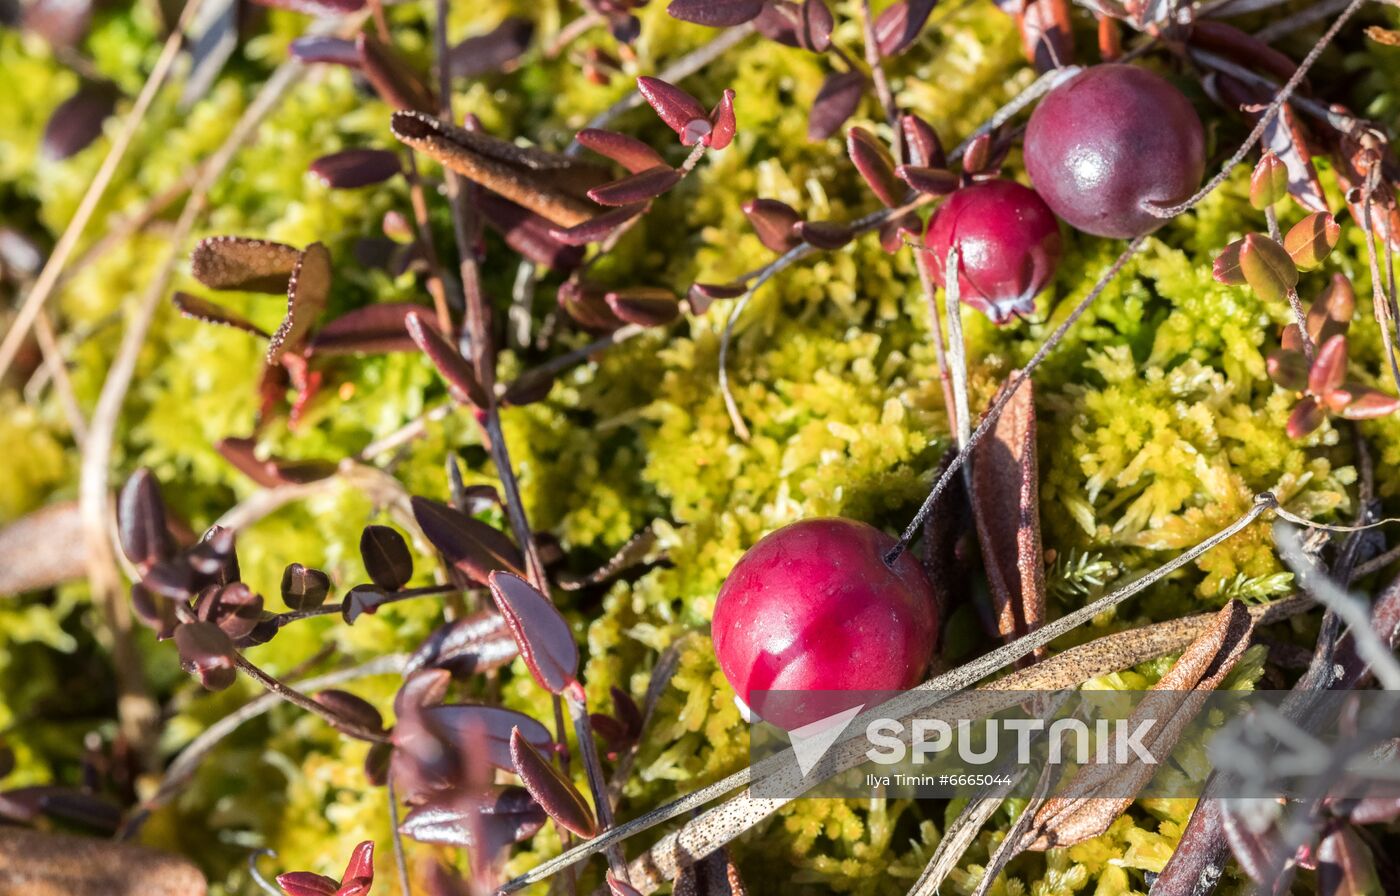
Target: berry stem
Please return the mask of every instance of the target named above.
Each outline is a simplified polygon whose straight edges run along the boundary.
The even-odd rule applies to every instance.
[[[1299,296],[1296,286],[1292,286],[1287,289],[1286,296],[1294,315],[1299,332],[1304,355],[1310,367],[1315,355],[1315,346],[1307,326],[1307,314]],[[1275,206],[1271,204],[1264,209],[1269,235],[1273,241],[1282,245],[1282,237]]]
[[[899,110],[886,73],[883,68],[881,55],[876,38],[873,15],[870,0],[861,0],[861,15],[863,30],[864,56],[870,71],[876,94],[885,113],[887,122],[895,135],[899,135]],[[904,161],[901,149],[902,141],[897,138],[893,140],[892,148],[896,164],[900,164]]]

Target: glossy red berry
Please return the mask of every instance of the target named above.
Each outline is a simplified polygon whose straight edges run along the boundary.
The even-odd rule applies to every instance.
[[[933,591],[917,560],[906,552],[891,566],[883,558],[896,541],[865,523],[833,517],[799,521],[765,536],[742,557],[720,589],[713,620],[713,640],[720,667],[741,700],[750,705],[755,691],[887,690],[908,688],[919,681],[935,647],[938,625]]]
[[[1123,64],[1103,64],[1086,69],[1049,93],[1032,113],[1024,141],[1024,160],[1032,183],[1051,209],[1074,228],[1097,236],[1131,238],[1150,232],[1166,222],[1149,211],[1149,205],[1169,206],[1189,198],[1200,185],[1204,171],[1204,140],[1201,120],[1185,96],[1162,77],[1145,69]]]
[[[930,219],[925,241],[934,278],[941,287],[946,285],[946,263],[951,247],[958,246],[960,300],[986,313],[996,324],[1034,312],[1034,298],[1054,276],[1062,248],[1057,218],[1036,192],[1011,180],[991,180],[961,188],[949,196]]]

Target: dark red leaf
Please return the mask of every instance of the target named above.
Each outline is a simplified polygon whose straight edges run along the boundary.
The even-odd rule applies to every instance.
[[[741,283],[717,284],[697,282],[691,285],[689,293],[692,300],[698,295],[706,300],[719,300],[737,298],[747,292],[747,286]]]
[[[277,876],[276,882],[288,896],[335,896],[336,891],[339,887],[339,882],[328,877],[310,872],[301,871],[285,873]]]
[[[139,469],[128,478],[119,496],[117,509],[119,538],[123,552],[132,563],[142,568],[150,567],[173,551],[174,547],[167,530],[165,507],[160,491],[159,485],[149,470]]]
[[[475,78],[509,69],[528,49],[534,34],[534,21],[516,16],[509,16],[490,32],[465,39],[450,49],[447,57],[450,74],[458,78]]]
[[[687,143],[688,134],[692,133],[691,123],[697,121],[708,122],[708,113],[696,98],[685,91],[667,82],[651,77],[639,77],[637,81],[638,90],[662,120],[681,137],[684,145],[692,145],[699,140],[699,136]]]
[[[802,240],[817,248],[829,250],[839,249],[848,244],[854,237],[854,233],[848,225],[842,222],[822,221],[803,221],[798,223],[794,229],[795,234]]]
[[[548,816],[527,790],[519,787],[508,787],[477,793],[452,792],[434,796],[408,814],[400,826],[401,832],[415,840],[477,851],[492,857],[508,846],[532,837],[548,821]]]
[[[211,586],[202,592],[197,606],[197,614],[201,620],[213,622],[230,638],[236,641],[248,637],[260,621],[263,608],[263,598],[241,582],[232,582],[222,587]]]
[[[586,329],[602,332],[610,332],[623,325],[623,321],[614,314],[605,300],[607,289],[590,282],[571,279],[561,284],[557,293],[558,304],[573,320]]]
[[[369,839],[358,844],[353,851],[342,876],[341,883],[337,896],[363,896],[368,893],[373,880],[374,871],[373,862],[374,843]]]
[[[763,9],[763,0],[671,0],[666,11],[674,18],[700,25],[717,28],[737,26],[756,18]]]
[[[490,401],[469,362],[429,323],[427,314],[421,311],[413,311],[405,316],[405,324],[409,335],[432,362],[448,386],[448,391],[456,401],[478,408],[486,408]]]
[[[630,695],[616,686],[611,686],[610,692],[616,717],[622,725],[629,738],[635,740],[641,737],[643,726],[643,716],[641,710]]]
[[[47,159],[58,160],[67,159],[89,146],[102,134],[103,124],[114,110],[118,95],[114,85],[103,83],[85,83],[68,99],[55,108],[46,125],[41,142],[42,153]]]
[[[551,228],[550,235],[569,246],[583,246],[603,239],[647,209],[649,203],[638,203],[616,208],[567,228]]]
[[[176,291],[172,297],[172,302],[181,313],[186,317],[210,323],[232,327],[265,338],[270,338],[270,334],[243,316],[226,307],[182,291]]]
[[[1309,374],[1308,391],[1314,396],[1323,398],[1342,385],[1347,371],[1348,351],[1347,338],[1342,334],[1333,337],[1320,347],[1315,357]]]
[[[568,623],[549,599],[520,577],[510,572],[493,572],[489,578],[491,592],[516,641],[528,669],[539,684],[552,693],[559,694],[576,682],[579,659],[578,648]]]
[[[799,9],[799,25],[796,32],[799,43],[805,48],[814,52],[825,53],[831,46],[831,35],[834,25],[832,14],[823,0],[803,0]]]
[[[330,589],[330,581],[328,576],[320,570],[304,566],[299,563],[292,563],[285,568],[281,583],[281,593],[284,603],[292,610],[314,609],[324,604]]]
[[[360,67],[365,77],[384,101],[396,109],[432,113],[436,110],[432,92],[420,74],[393,48],[380,42],[369,34],[362,32],[356,38],[356,47],[360,60]]]
[[[359,54],[354,42],[343,38],[320,36],[308,36],[293,40],[289,48],[292,56],[306,63],[320,63],[335,64],[358,69],[360,62]]]
[[[357,12],[364,8],[364,0],[253,0],[259,5],[271,8],[278,8],[320,17],[338,17]]]
[[[500,707],[486,705],[455,704],[435,706],[424,710],[421,717],[439,739],[470,756],[481,759],[505,771],[512,771],[514,767],[510,752],[511,731],[517,727],[526,739],[541,752],[548,752],[552,747],[552,739],[544,725],[524,714]]]
[[[591,809],[573,784],[552,766],[517,730],[512,733],[510,745],[514,767],[530,795],[537,801],[548,815],[566,829],[584,838],[592,838],[597,832],[597,826]]]
[[[725,88],[720,101],[710,113],[709,120],[711,127],[710,133],[702,139],[705,145],[713,149],[720,150],[728,146],[732,141],[737,129],[734,107],[735,91]]]
[[[803,39],[799,34],[802,11],[797,4],[788,0],[768,0],[759,15],[753,20],[755,29],[766,38],[790,47],[805,46]]]
[[[896,175],[912,188],[923,194],[934,196],[948,195],[957,189],[960,183],[959,176],[945,169],[902,165],[896,169]]]
[[[980,134],[969,140],[962,156],[962,167],[965,173],[974,174],[985,172],[991,160],[992,134],[989,132]]]
[[[314,695],[315,701],[325,707],[338,717],[358,727],[371,730],[383,730],[383,715],[369,702],[358,696],[342,690],[334,689],[326,689]]]
[[[877,47],[881,56],[888,57],[901,53],[916,40],[938,0],[899,0],[878,15],[874,25]]]
[[[174,638],[184,669],[198,675],[206,688],[210,690],[220,690],[232,684],[235,677],[234,646],[228,635],[213,623],[202,621],[184,623],[175,630]]]
[[[1074,59],[1074,42],[1069,0],[1028,0],[1022,13],[1016,17],[1026,58],[1033,63],[1038,72],[1048,72]]]
[[[1321,426],[1325,418],[1325,411],[1312,396],[1306,396],[1296,404],[1286,423],[1286,432],[1290,438],[1298,439],[1311,433]]]
[[[665,161],[659,153],[647,144],[630,136],[613,131],[593,128],[589,128],[578,132],[575,139],[583,146],[620,164],[632,173],[637,173],[657,167],[665,165]]]
[[[555,225],[543,217],[490,191],[481,191],[477,204],[489,226],[501,234],[509,247],[534,263],[556,269],[572,270],[582,261],[583,251],[581,247],[568,244],[554,235]]]
[[[309,170],[327,187],[335,189],[347,189],[360,188],[381,183],[400,173],[401,167],[397,154],[389,150],[357,148],[344,150],[317,158],[311,164]]]
[[[417,350],[417,346],[408,334],[405,322],[407,315],[423,307],[413,303],[395,303],[373,304],[349,311],[320,328],[312,338],[309,347],[312,354],[335,355],[358,353],[374,354]],[[428,326],[436,330],[436,319],[426,316],[423,322]]]
[[[229,437],[219,440],[215,445],[216,450],[236,468],[258,484],[268,488],[288,484],[303,484],[323,479],[335,473],[336,467],[334,463],[314,459],[300,460],[290,460],[274,456],[259,458],[256,451],[256,439],[239,437]]]
[[[276,294],[286,292],[292,273],[302,254],[292,246],[264,240],[230,236],[204,238],[196,245],[191,258],[193,276],[203,284],[214,289],[264,292]]]
[[[626,882],[619,879],[609,870],[606,879],[607,885],[612,896],[642,896],[641,892]]]
[[[1266,356],[1266,370],[1271,380],[1286,389],[1301,391],[1306,388],[1309,370],[1305,355],[1298,351],[1281,349],[1270,353]]]
[[[378,525],[371,525],[364,528],[360,542],[360,550],[363,561],[372,581],[382,588],[392,591],[401,589],[411,579],[413,572],[413,560],[407,544],[402,535],[392,528]]]
[[[426,537],[454,568],[478,584],[488,584],[490,573],[497,571],[517,572],[523,570],[523,560],[517,547],[500,531],[445,504],[415,495],[411,500],[415,519]]]
[[[28,4],[17,4],[21,27],[26,31],[37,34],[54,46],[63,48],[75,46],[88,32],[93,9],[92,0],[36,0]]]
[[[1400,409],[1400,399],[1375,389],[1362,386],[1348,385],[1346,389],[1349,400],[1340,411],[1341,417],[1351,420],[1375,419],[1389,415]]]
[[[635,287],[608,292],[605,297],[607,305],[617,317],[627,322],[649,327],[666,325],[679,317],[679,305],[677,297],[667,289],[655,287]]]
[[[879,200],[888,207],[897,207],[908,191],[896,176],[894,159],[884,144],[863,128],[853,127],[848,130],[847,143],[848,155],[859,172]]]
[[[942,144],[933,128],[924,120],[913,114],[907,114],[901,117],[900,123],[910,164],[922,167],[942,169],[946,167],[946,159]]]
[[[753,227],[758,238],[766,247],[775,252],[784,253],[798,245],[800,240],[792,230],[802,219],[798,212],[785,203],[772,199],[757,198],[744,202],[741,207]]]
[[[828,75],[814,100],[809,112],[808,139],[814,142],[824,140],[837,133],[858,107],[865,91],[865,78],[860,72],[852,70]]]
[[[676,185],[682,178],[681,172],[666,165],[661,165],[588,190],[588,197],[600,204],[614,207],[631,205],[647,201],[666,192]]]

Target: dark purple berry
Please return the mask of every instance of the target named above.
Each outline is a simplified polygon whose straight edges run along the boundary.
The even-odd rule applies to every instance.
[[[1032,182],[1052,211],[1076,229],[1102,237],[1130,238],[1151,232],[1166,222],[1148,209],[1152,206],[1170,206],[1189,198],[1201,184],[1204,170],[1204,139],[1201,121],[1185,96],[1160,76],[1142,68],[1120,64],[1104,64],[1087,69],[1047,94],[1031,116],[1024,142],[1025,163]]]
[[[1056,217],[1036,192],[1011,180],[991,180],[964,187],[951,194],[930,219],[925,242],[934,277],[940,286],[946,286],[946,264],[950,248],[958,246],[960,300],[982,311],[997,324],[1034,312],[1034,298],[1054,276],[1062,247]]]

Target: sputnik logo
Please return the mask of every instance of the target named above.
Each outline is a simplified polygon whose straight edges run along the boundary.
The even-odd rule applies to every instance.
[[[794,753],[803,776],[808,775],[820,760],[831,748],[845,731],[851,722],[865,706],[861,704],[791,730],[788,732]]]

